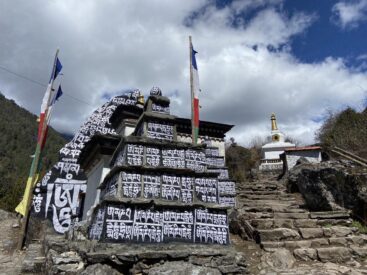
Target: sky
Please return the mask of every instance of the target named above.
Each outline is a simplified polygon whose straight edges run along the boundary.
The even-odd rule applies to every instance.
[[[346,1],[288,0],[217,1],[211,0],[106,0],[102,1],[42,0],[1,0],[0,7],[0,92],[34,114],[39,114],[41,103],[49,77],[56,48],[60,49],[59,58],[63,66],[61,81],[64,94],[55,106],[51,126],[63,133],[74,133],[93,111],[109,99],[129,89],[140,89],[146,97],[153,86],[160,87],[164,95],[171,98],[171,114],[190,118],[189,50],[188,35],[192,36],[200,79],[200,119],[235,125],[226,138],[234,137],[237,143],[246,146],[251,145],[254,140],[270,135],[270,116],[274,111],[281,131],[304,144],[315,143],[315,134],[330,112],[337,112],[349,106],[361,112],[367,104],[367,0]]]

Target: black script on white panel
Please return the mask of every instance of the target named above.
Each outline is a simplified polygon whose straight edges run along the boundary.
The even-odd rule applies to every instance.
[[[143,145],[132,144],[128,144],[126,145],[127,155],[127,164],[135,166],[136,165],[141,166],[143,163],[144,149]]]
[[[186,168],[193,170],[197,172],[204,172],[206,167],[206,157],[204,152],[196,150],[189,149],[185,151],[185,156]]]
[[[207,209],[195,209],[195,242],[198,243],[228,244],[229,240],[228,231],[228,225],[227,216],[226,212],[222,211],[210,211]]]
[[[143,177],[143,197],[146,198],[158,198],[160,197],[161,189],[161,177],[160,175],[152,174],[144,174]]]
[[[132,198],[136,198],[141,196],[142,187],[141,174],[137,173],[127,172],[123,172],[121,173],[122,187],[122,195],[123,197]]]
[[[179,200],[181,196],[181,178],[178,176],[170,174],[163,174],[162,177],[161,194],[161,198],[166,200],[173,201]]]
[[[181,149],[162,149],[162,163],[164,167],[175,168],[181,168],[181,169],[185,168],[185,150]]]
[[[193,233],[194,225],[193,227],[194,216],[192,211],[182,211],[166,210],[163,212],[164,216],[164,220],[163,231],[164,241],[180,241],[193,242]]]
[[[99,208],[95,216],[89,231],[89,238],[93,240],[100,240],[101,238],[104,222],[105,210],[102,206],[102,208]]]
[[[173,128],[174,128],[172,124],[160,122],[148,122],[147,125],[147,137],[155,139],[166,140],[172,141],[173,139]]]
[[[194,177],[182,176],[181,179],[181,199],[183,203],[190,203],[190,205],[193,201],[193,190],[195,182],[195,178]]]
[[[197,199],[198,199],[203,202],[208,203],[216,203],[218,202],[217,197],[217,179],[215,178],[195,178],[195,191]]]
[[[133,239],[133,233],[134,211],[131,207],[119,206],[107,206],[106,215],[106,228],[105,237],[107,240],[118,241],[129,241]]]
[[[156,167],[160,166],[161,160],[160,148],[156,147],[147,146],[146,149],[146,164],[147,166]]]

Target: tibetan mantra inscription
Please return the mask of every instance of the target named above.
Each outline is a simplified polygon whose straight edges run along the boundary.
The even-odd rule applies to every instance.
[[[148,122],[147,125],[147,137],[155,139],[169,140],[172,141],[173,139],[173,134],[174,128],[172,124],[160,122]]]
[[[225,211],[219,211],[199,209],[192,210],[162,209],[142,208],[137,206],[119,205],[108,205],[97,212],[89,232],[89,237],[92,239],[103,240],[115,242],[131,242],[154,243],[170,242],[174,241],[196,243],[225,244],[229,243],[227,215]],[[100,227],[105,224],[105,228]],[[106,219],[104,224],[103,219]]]

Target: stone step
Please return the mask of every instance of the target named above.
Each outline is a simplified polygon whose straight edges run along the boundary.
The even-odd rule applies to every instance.
[[[22,272],[25,273],[35,273],[39,274],[43,272],[45,267],[46,258],[44,257],[42,244],[38,243],[31,243],[28,247],[25,257],[22,264]]]
[[[277,213],[274,213],[274,218],[279,219],[308,219],[309,217],[309,212],[300,213],[286,212],[282,213],[281,212]]]
[[[350,218],[350,216],[349,212],[345,211],[324,211],[322,212],[310,212],[310,217],[314,219],[343,219]]]
[[[274,229],[268,229],[254,230],[256,231],[257,241],[258,241],[262,243],[268,241],[276,241],[293,240],[297,240],[301,239],[301,237],[297,230],[286,228],[276,228]]]
[[[279,191],[265,191],[267,190],[263,191],[244,191],[238,190],[238,194],[239,196],[248,195],[279,195],[284,194],[283,192]]]
[[[243,198],[254,200],[275,200],[286,201],[290,200],[293,201],[295,200],[293,196],[286,194],[275,194],[277,195],[269,194],[241,194],[240,197]]]
[[[301,227],[317,227],[316,222],[315,220],[309,219],[283,219],[280,218],[276,219],[254,219],[250,220],[250,224],[254,227],[258,229],[262,229],[281,228],[292,228],[290,229]]]
[[[264,206],[268,205],[272,206],[274,205],[281,206],[287,206],[285,207],[292,206],[299,206],[299,204],[295,201],[287,201],[269,200],[247,200],[243,202],[244,207],[245,206],[253,206],[257,205]]]
[[[246,211],[247,212],[273,212],[280,213],[287,212],[291,214],[294,213],[301,213],[303,214],[305,210],[297,208],[297,206],[290,206],[280,205],[266,206],[262,206],[258,205],[252,206],[248,205],[250,206],[242,206],[242,209]]]
[[[311,261],[318,260],[322,262],[344,263],[354,258],[365,258],[367,255],[367,247],[339,247],[329,246],[331,247],[311,248],[298,248],[293,251],[294,256],[299,260],[307,261]]]
[[[348,219],[323,219],[319,220],[315,219],[312,219],[317,225],[325,227],[335,225],[345,226],[349,226],[352,224],[353,220],[350,218]]]

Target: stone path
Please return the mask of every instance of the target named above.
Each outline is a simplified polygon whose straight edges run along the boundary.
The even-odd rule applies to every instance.
[[[8,213],[0,209],[0,274],[8,274],[6,275],[15,274],[20,274],[21,270],[21,265],[24,258],[25,252],[20,252],[16,251],[16,244],[18,236],[19,228],[13,228],[13,225],[16,224],[17,220],[14,215]]]
[[[352,227],[352,221],[347,211],[325,212],[309,212],[304,206],[304,202],[300,194],[286,192],[284,185],[280,182],[268,180],[249,183],[237,184],[239,208],[237,217],[239,226],[238,230],[244,239],[250,234],[265,252],[271,252],[287,250],[298,262],[310,267],[310,264],[335,263],[351,263],[352,267],[358,266],[362,270],[355,274],[367,274],[367,236],[359,233],[357,228]],[[260,262],[264,263],[267,259],[263,258]]]

